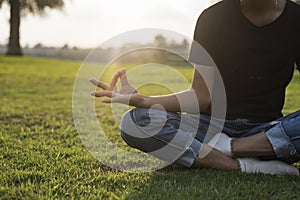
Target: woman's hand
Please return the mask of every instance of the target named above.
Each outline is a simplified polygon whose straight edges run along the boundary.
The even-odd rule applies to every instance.
[[[143,97],[139,94],[135,88],[131,86],[127,79],[126,73],[125,69],[122,69],[115,74],[111,81],[109,85],[103,82],[98,81],[94,78],[90,79],[90,82],[96,86],[102,89],[102,91],[96,92],[98,91],[91,92],[91,95],[97,97],[109,97],[102,100],[103,103],[120,103],[129,105],[134,106],[139,106],[143,100]],[[118,81],[119,78],[121,81],[121,87],[119,91],[117,90],[116,85]]]

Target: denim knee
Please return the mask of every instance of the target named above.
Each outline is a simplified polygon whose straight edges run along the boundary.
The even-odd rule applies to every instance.
[[[121,129],[120,131],[122,139],[130,146],[134,148],[136,148],[144,152],[151,152],[163,147],[166,144],[161,142],[157,141],[157,138],[150,134],[148,129],[151,127],[143,128],[150,124],[150,117],[149,117],[147,109],[143,109],[137,108],[139,109],[134,109],[126,112],[123,116],[121,120]],[[155,126],[151,128],[155,129]]]
[[[135,138],[130,135],[130,133],[126,133],[129,131],[125,131],[129,129],[128,127],[132,125],[133,120],[132,113],[134,111],[130,110],[129,109],[122,117],[120,127],[120,133],[122,138],[129,146],[134,147],[136,146],[134,144],[137,142]]]

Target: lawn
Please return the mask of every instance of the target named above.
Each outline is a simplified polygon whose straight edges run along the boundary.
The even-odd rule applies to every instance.
[[[111,169],[103,165],[91,155],[81,141],[73,123],[72,106],[72,92],[75,77],[81,63],[75,62],[32,58],[28,57],[18,58],[0,56],[0,81],[1,89],[0,104],[0,199],[297,199],[300,195],[300,179],[296,177],[284,177],[256,174],[243,174],[238,172],[203,169],[174,169],[168,168],[154,172],[142,173],[128,173]],[[107,137],[120,146],[127,150],[128,148],[120,138],[118,129],[109,111],[110,107],[97,104],[99,121],[105,125]],[[292,112],[300,108],[300,77],[297,73],[288,89],[284,113]],[[191,69],[179,68],[190,81],[192,73]],[[158,91],[147,91],[151,93],[157,93]],[[141,89],[146,93],[148,88]]]

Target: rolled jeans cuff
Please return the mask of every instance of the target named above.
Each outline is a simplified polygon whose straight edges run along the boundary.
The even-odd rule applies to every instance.
[[[272,145],[275,153],[278,158],[283,158],[288,157],[295,152],[295,148],[290,139],[285,132],[285,131],[281,123],[278,123],[278,124],[266,131],[266,135],[269,141]]]
[[[181,166],[188,167],[188,168],[192,167],[193,164],[198,155],[201,148],[202,144],[199,140],[195,139],[194,139],[192,143],[186,150],[181,157],[177,160],[176,160],[175,164]]]

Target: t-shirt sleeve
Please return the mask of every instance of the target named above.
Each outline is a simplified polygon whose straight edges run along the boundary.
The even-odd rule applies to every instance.
[[[207,47],[212,45],[210,44],[211,38],[211,29],[208,15],[206,9],[200,16],[197,21],[194,33],[193,42],[192,42],[188,60],[190,62],[194,64],[210,66],[212,65],[212,60],[207,52]]]

